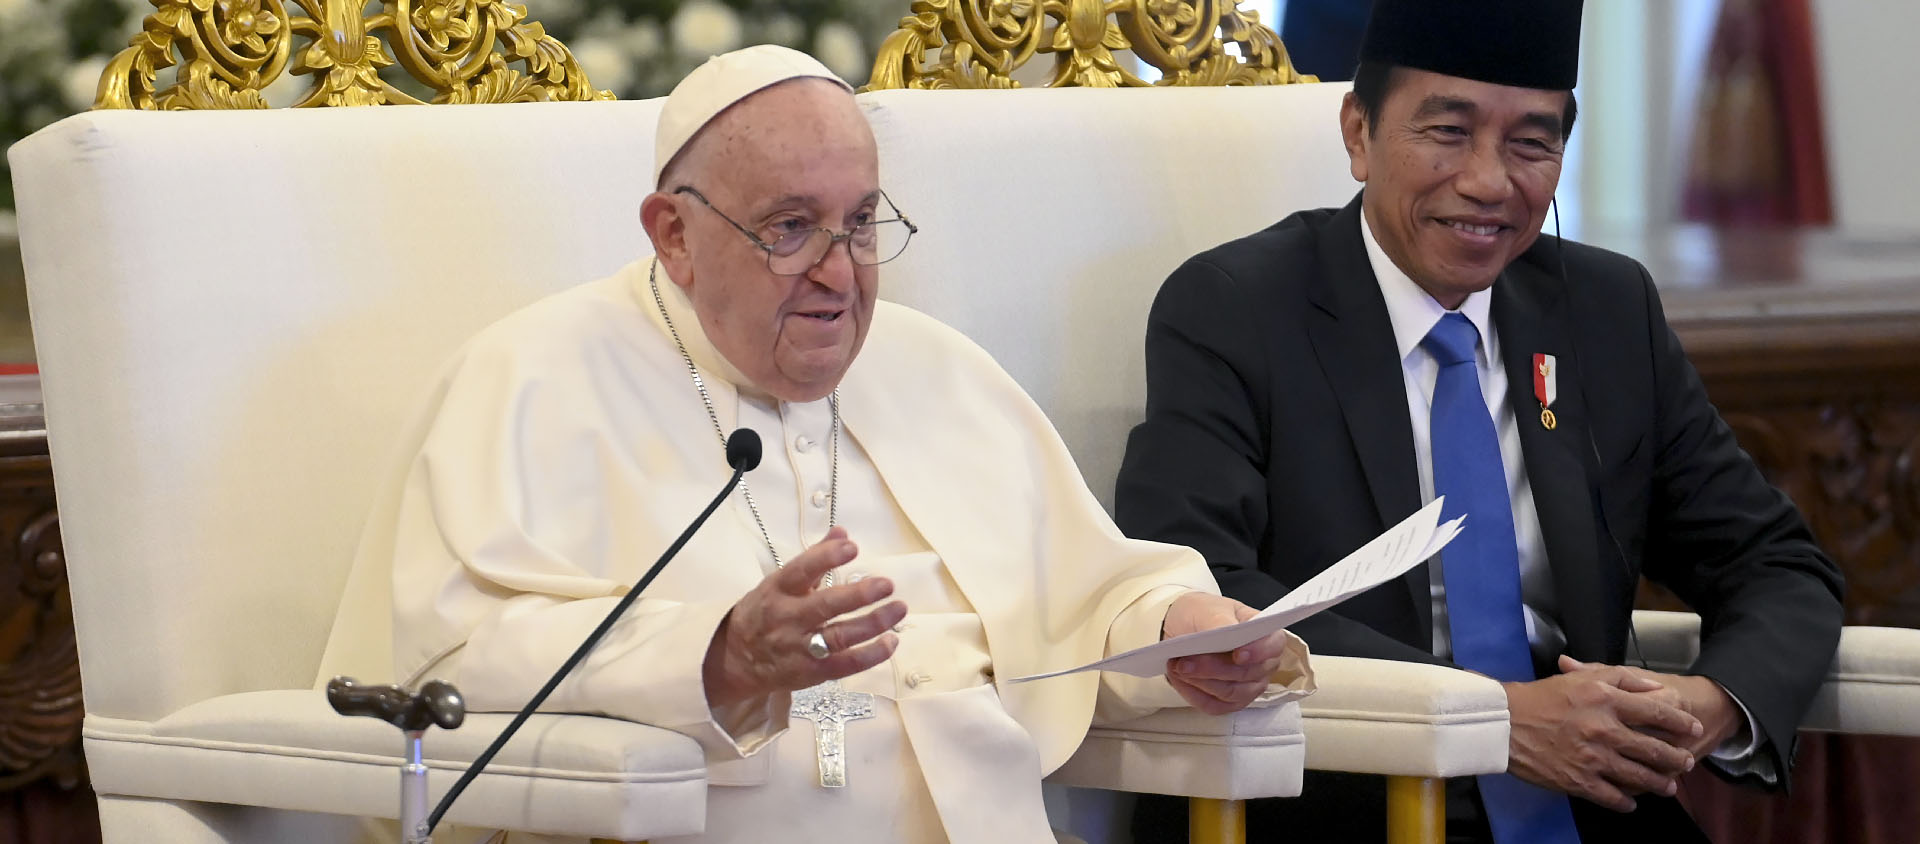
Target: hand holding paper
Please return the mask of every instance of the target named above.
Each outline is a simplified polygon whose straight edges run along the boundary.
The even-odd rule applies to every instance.
[[[1230,651],[1184,657],[1165,663],[1165,680],[1190,707],[1204,713],[1219,715],[1240,710],[1266,694],[1277,677],[1296,678],[1307,657],[1304,647],[1287,632],[1279,631]],[[1252,620],[1259,611],[1239,601],[1203,591],[1190,591],[1179,596],[1166,610],[1162,624],[1162,636],[1170,638]]]
[[[1465,516],[1440,525],[1439,518],[1444,500],[1442,496],[1314,577],[1247,621],[1179,636],[1078,667],[1017,678],[1011,682],[1024,682],[1092,670],[1117,671],[1144,678],[1163,674],[1168,660],[1189,656],[1230,651],[1278,631],[1400,575],[1437,553],[1460,532]]]

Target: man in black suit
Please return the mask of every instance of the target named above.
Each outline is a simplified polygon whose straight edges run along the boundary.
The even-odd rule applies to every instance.
[[[1453,783],[1449,837],[1498,842],[1699,838],[1699,831],[1672,797],[1678,777],[1700,761],[1728,777],[1783,786],[1799,723],[1830,662],[1841,624],[1841,578],[1786,497],[1767,484],[1716,412],[1665,319],[1651,278],[1633,259],[1541,234],[1574,118],[1580,2],[1572,0],[1379,0],[1362,47],[1362,64],[1339,117],[1360,196],[1344,208],[1305,211],[1189,260],[1162,287],[1148,324],[1146,420],[1133,431],[1117,487],[1117,522],[1133,536],[1192,546],[1207,556],[1226,595],[1262,607],[1442,493],[1447,517],[1469,511],[1467,531],[1434,562],[1294,627],[1317,653],[1458,665],[1496,678],[1506,687],[1512,720],[1509,773]],[[1300,798],[1255,805],[1249,824],[1318,840],[1378,840],[1383,802],[1380,779],[1316,773]],[[1634,586],[1642,575],[1671,589],[1703,616],[1702,653],[1684,675],[1662,675],[1627,665]],[[1176,840],[1178,804],[1145,800],[1135,822],[1139,841]]]

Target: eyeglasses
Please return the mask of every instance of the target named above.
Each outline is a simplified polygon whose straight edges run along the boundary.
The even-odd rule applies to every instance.
[[[882,191],[880,197],[894,218],[861,223],[843,234],[824,227],[812,227],[785,232],[769,243],[719,210],[697,190],[690,186],[681,186],[673,192],[691,195],[739,231],[767,255],[769,270],[778,275],[793,276],[805,274],[820,263],[835,244],[843,241],[847,242],[849,256],[856,265],[871,266],[887,263],[903,253],[912,236],[918,232],[918,228],[896,208]]]

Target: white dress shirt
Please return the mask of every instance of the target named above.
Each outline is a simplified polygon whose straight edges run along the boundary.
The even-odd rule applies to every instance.
[[[1565,637],[1557,621],[1557,598],[1511,402],[1507,401],[1509,383],[1490,313],[1491,288],[1472,293],[1457,310],[1474,325],[1482,341],[1476,349],[1475,365],[1483,397],[1497,433],[1517,542],[1526,634],[1536,662],[1550,665],[1564,649]],[[1447,311],[1392,262],[1378,244],[1362,214],[1362,232],[1371,265],[1385,299],[1402,365],[1423,505],[1434,499],[1430,410],[1439,370],[1437,359],[1419,345]],[[1450,631],[1441,558],[1436,556],[1429,564],[1433,618],[1433,652],[1444,659],[1451,656]]]
[[[1509,379],[1501,357],[1498,334],[1490,315],[1490,288],[1470,294],[1457,310],[1477,329],[1481,342],[1476,348],[1475,365],[1481,390],[1496,431],[1512,509],[1519,564],[1526,635],[1536,663],[1551,665],[1565,649],[1566,638],[1557,618],[1557,594],[1521,445],[1517,420],[1508,397]],[[1419,344],[1448,311],[1395,264],[1379,245],[1363,212],[1360,226],[1369,262],[1383,295],[1401,360],[1423,505],[1434,500],[1431,431],[1431,405],[1439,371],[1438,361]],[[1737,773],[1756,773],[1769,782],[1776,778],[1769,757],[1757,756],[1758,734],[1750,711],[1735,697],[1747,725],[1710,756],[1724,769]],[[1442,658],[1451,658],[1450,633],[1442,559],[1438,556],[1429,562],[1433,653]]]

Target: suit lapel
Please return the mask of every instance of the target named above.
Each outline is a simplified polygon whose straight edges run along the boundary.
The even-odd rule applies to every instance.
[[[1419,481],[1402,366],[1385,302],[1369,263],[1360,229],[1360,200],[1358,196],[1332,218],[1318,248],[1322,271],[1310,275],[1308,297],[1317,310],[1308,321],[1309,336],[1322,369],[1338,401],[1383,529],[1416,511],[1420,505]],[[1432,630],[1432,614],[1428,568],[1418,565],[1403,579],[1423,632]]]
[[[1594,474],[1598,467],[1591,453],[1590,418],[1580,386],[1582,377],[1562,280],[1518,261],[1494,285],[1492,314],[1509,380],[1509,400],[1516,418],[1527,474],[1538,515],[1549,565],[1553,573],[1560,622],[1567,637],[1567,652],[1584,661],[1607,660],[1619,579],[1602,570],[1595,517]],[[1554,429],[1546,428],[1534,390],[1534,354],[1552,354],[1559,372]]]

